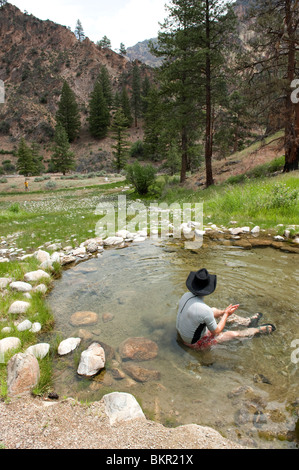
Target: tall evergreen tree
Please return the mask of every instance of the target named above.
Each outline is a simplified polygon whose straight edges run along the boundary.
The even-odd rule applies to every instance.
[[[31,152],[34,168],[34,170],[33,175],[36,176],[40,175],[45,169],[44,165],[43,164],[43,157],[40,153],[40,149],[39,145],[35,142],[34,141],[31,145]]]
[[[194,138],[198,129],[204,124],[205,157],[206,171],[206,185],[209,186],[214,183],[212,169],[213,137],[213,109],[217,103],[217,99],[222,96],[219,92],[220,84],[224,79],[224,74],[226,59],[225,52],[231,44],[231,34],[235,26],[235,17],[228,3],[215,0],[173,0],[168,8],[169,14],[158,37],[158,45],[152,49],[154,53],[164,59],[160,72],[162,83],[161,91],[169,100],[169,108],[171,112],[171,119],[176,121],[177,128],[180,134],[182,159],[181,172],[181,182],[185,182],[189,161],[189,147],[194,145]],[[204,109],[204,115],[199,111]]]
[[[151,87],[150,81],[147,75],[142,82],[141,91],[141,108],[143,116],[146,113],[147,109],[147,98],[149,94]]]
[[[92,136],[99,139],[106,137],[108,129],[110,122],[110,116],[109,111],[103,92],[103,88],[101,83],[97,80],[90,98],[89,105],[89,119],[88,117],[89,125],[89,129]]]
[[[119,52],[122,56],[126,56],[127,55],[127,51],[124,44],[122,43],[121,42]]]
[[[67,134],[69,142],[73,142],[78,136],[80,131],[81,125],[80,118],[79,109],[77,104],[75,95],[66,81],[64,81],[57,113],[56,118],[57,123],[60,123],[64,128]]]
[[[78,18],[75,30],[75,34],[80,43],[81,42],[85,39],[85,35],[81,21]]]
[[[163,136],[164,134],[164,130],[168,127],[163,118],[163,103],[157,87],[152,86],[149,91],[146,101],[147,105],[147,110],[144,116],[144,153],[147,158],[154,161],[158,161],[162,159],[163,155],[165,155],[165,148]]]
[[[53,153],[51,159],[52,168],[56,171],[62,172],[64,176],[66,173],[74,168],[74,153],[70,151],[70,146],[67,134],[63,126],[59,122],[56,126],[54,139],[55,143],[53,149]]]
[[[250,56],[245,65],[250,72],[249,83],[253,84],[252,93],[256,97],[255,101],[258,105],[262,102],[263,114],[266,118],[267,127],[271,128],[271,121],[274,115],[280,117],[281,127],[284,127],[285,167],[286,172],[298,169],[299,161],[299,103],[294,102],[291,98],[292,96],[294,80],[298,79],[299,47],[299,19],[298,9],[299,5],[297,0],[254,0],[249,15],[251,19],[251,28],[256,32],[251,42]]]
[[[123,86],[120,97],[120,105],[123,112],[126,118],[127,122],[127,127],[131,127],[133,122],[133,120],[130,102],[127,90],[125,86]]]
[[[112,127],[113,138],[116,144],[111,147],[114,149],[113,153],[115,158],[114,165],[118,171],[122,170],[126,164],[128,153],[129,144],[126,138],[127,136],[126,127],[127,129],[127,121],[126,117],[121,109],[118,109],[115,114]]]
[[[113,102],[113,93],[112,88],[111,81],[107,68],[103,65],[101,68],[98,80],[101,83],[104,97],[106,101],[106,103],[109,108],[112,106]]]
[[[133,114],[134,114],[135,126],[136,128],[138,125],[138,118],[140,117],[142,104],[141,93],[141,80],[139,67],[137,62],[136,61],[133,67],[132,88],[132,98],[131,98]]]
[[[107,48],[111,49],[111,41],[105,34],[101,40],[97,42],[97,46],[101,49],[105,49]]]
[[[30,148],[26,143],[24,138],[22,138],[19,145],[17,153],[18,160],[17,161],[17,168],[19,172],[19,174],[26,176],[26,177],[34,174],[35,170],[35,165],[33,159],[32,153]]]

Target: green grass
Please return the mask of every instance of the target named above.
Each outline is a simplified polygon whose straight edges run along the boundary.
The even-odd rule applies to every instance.
[[[205,190],[194,191],[179,187],[171,187],[164,194],[163,200],[169,204],[176,202],[182,203],[187,202],[192,203],[203,202],[204,210],[204,223],[212,222],[219,225],[228,226],[231,220],[237,221],[239,225],[247,225],[251,223],[259,225],[263,228],[275,228],[278,224],[291,225],[299,225],[299,201],[298,197],[299,189],[299,172],[268,178],[260,178],[245,181],[243,184],[224,184],[217,186],[212,186]]]
[[[20,348],[16,350],[7,352],[4,356],[4,362],[0,363],[0,398],[7,399],[7,387],[6,383],[7,371],[7,364],[10,358],[17,352],[24,352],[29,346],[38,342],[39,335],[28,330],[19,332],[13,322],[20,319],[28,319],[32,322],[40,322],[42,326],[41,334],[51,331],[54,324],[54,318],[45,300],[45,296],[39,292],[31,292],[31,299],[26,299],[22,293],[13,291],[8,286],[6,294],[0,297],[0,316],[1,320],[0,339],[11,336],[18,337],[21,342]],[[39,261],[34,257],[30,257],[23,261],[15,261],[0,263],[0,277],[9,277],[14,280],[23,281],[25,273],[39,268]],[[10,305],[17,300],[25,300],[30,303],[30,307],[24,316],[12,315],[8,313]],[[40,361],[41,378],[36,390],[40,390],[50,383],[50,367],[46,358]],[[50,289],[52,285],[52,278],[42,280]],[[3,333],[1,329],[7,326],[12,328],[11,332],[7,333]],[[33,287],[39,282],[32,283]]]

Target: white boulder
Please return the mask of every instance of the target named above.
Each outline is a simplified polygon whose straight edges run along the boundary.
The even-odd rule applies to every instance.
[[[26,273],[24,276],[24,280],[27,282],[33,282],[38,281],[44,278],[50,278],[50,275],[44,271],[40,269],[39,270]]]
[[[19,338],[15,337],[8,337],[1,340],[0,341],[0,353],[5,353],[10,350],[19,348],[21,346],[21,342]]]
[[[30,330],[32,326],[31,320],[30,322],[27,318],[26,320],[25,320],[18,325],[17,326],[17,330],[19,331],[23,331]]]
[[[32,354],[37,358],[42,359],[47,355],[50,349],[50,344],[46,343],[39,343],[28,347],[26,351]]]
[[[103,347],[98,343],[94,342],[89,346],[87,350],[83,351],[81,354],[80,362],[77,371],[78,375],[88,376],[92,376],[98,373],[102,369],[104,368],[105,364],[105,353]]]
[[[37,322],[34,322],[31,327],[29,331],[35,333],[39,332],[40,331],[42,327],[41,323]]]
[[[144,414],[140,406],[134,396],[130,394],[121,392],[115,392],[108,394],[104,395],[103,399],[105,406],[106,413],[109,418],[111,426],[120,422],[127,421],[135,419],[146,419]]]
[[[69,338],[62,341],[61,342],[58,347],[58,354],[61,355],[65,355],[71,352],[80,344],[81,340],[81,338]]]
[[[8,312],[10,314],[22,314],[26,313],[29,307],[30,307],[30,303],[29,303],[25,301],[16,301],[11,304],[11,305]]]
[[[25,292],[23,293],[29,292],[33,289],[32,288],[31,284],[25,282],[19,281],[15,281],[10,284],[10,288],[13,290],[20,292]]]
[[[38,250],[38,251],[34,253],[35,258],[41,263],[42,263],[50,259],[50,254],[47,252],[43,250]]]

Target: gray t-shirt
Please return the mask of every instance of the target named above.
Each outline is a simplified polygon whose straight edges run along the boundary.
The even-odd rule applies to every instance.
[[[186,292],[181,298],[179,302],[179,307],[177,316],[176,327],[183,341],[189,344],[191,344],[194,339],[195,332],[197,332],[197,341],[207,333],[207,329],[212,332],[218,327],[212,309],[204,303],[203,297],[195,296],[190,292]]]

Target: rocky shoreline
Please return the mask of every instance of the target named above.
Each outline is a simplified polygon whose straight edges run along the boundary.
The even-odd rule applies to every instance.
[[[59,263],[65,270],[93,257],[100,257],[105,249],[114,248],[124,248],[134,242],[139,243],[145,241],[149,237],[145,230],[132,234],[125,231],[120,231],[114,236],[103,240],[99,237],[88,239],[75,248],[68,246],[62,248],[61,242],[47,243],[36,252],[31,254],[24,254],[14,247],[9,247],[10,242],[2,240],[0,254],[5,256],[5,261],[16,259],[23,261],[27,258],[33,256],[39,261],[40,265],[37,271],[25,273],[24,279],[0,278],[0,296],[5,297],[9,289],[23,294],[26,299],[13,302],[10,306],[8,312],[10,316],[17,319],[14,324],[20,332],[28,330],[37,334],[42,330],[42,325],[37,322],[33,323],[26,319],[26,312],[30,304],[30,292],[38,291],[47,294],[47,287],[42,281],[46,278],[51,278],[54,263]],[[159,373],[154,370],[142,367],[137,364],[138,360],[149,360],[157,354],[157,344],[145,338],[129,338],[119,348],[119,356],[126,361],[121,369],[119,362],[114,360],[114,354],[108,346],[94,341],[81,355],[77,373],[89,377],[96,375],[105,367],[105,363],[107,356],[112,362],[112,374],[118,381],[127,376],[136,381],[143,382],[150,380],[159,380]],[[290,253],[299,253],[299,238],[296,234],[291,240],[288,233],[283,237],[267,232],[261,231],[259,227],[233,227],[226,229],[210,223],[201,232],[192,222],[182,225],[183,239],[189,241],[201,237],[204,243],[238,247],[245,249],[270,247]],[[37,343],[27,348],[26,352],[14,354],[7,364],[7,386],[9,398],[15,403],[16,397],[22,396],[26,400],[30,399],[37,403],[30,395],[32,388],[38,383],[40,376],[38,358],[44,358],[49,352],[51,346],[47,343]],[[138,404],[134,402],[134,406],[129,402],[136,399],[130,394],[119,394],[109,398],[110,394],[104,396],[102,400],[105,408],[105,413],[110,420],[110,425],[120,422],[130,422],[140,418],[145,418],[141,409]],[[4,354],[8,351],[20,348],[21,342],[19,338],[9,335],[12,330],[12,326],[6,325],[0,330],[8,336],[0,340],[0,353]],[[79,346],[82,337],[64,339],[58,347],[58,355],[63,356],[75,350]],[[93,320],[89,318],[95,312],[77,312],[74,316],[73,320],[77,326],[81,326],[85,323]],[[220,447],[228,447],[232,445],[222,438],[219,433],[218,439]],[[118,417],[109,418],[109,410],[118,410]],[[117,400],[108,406],[106,401],[111,399]],[[44,407],[44,400],[40,399],[38,406]],[[46,399],[45,404],[52,398],[58,398],[50,395]],[[0,321],[6,320],[0,317]],[[12,405],[0,405],[9,407]]]

